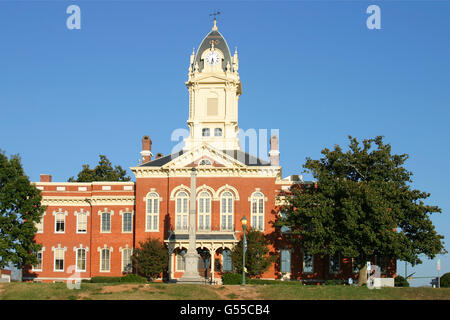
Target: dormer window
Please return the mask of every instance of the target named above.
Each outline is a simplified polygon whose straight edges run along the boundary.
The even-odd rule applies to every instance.
[[[202,131],[202,136],[205,137],[209,137],[210,135],[210,129],[208,128],[203,128]]]
[[[203,159],[199,162],[199,166],[211,165],[211,161],[207,159]]]
[[[215,128],[214,132],[214,136],[218,137],[222,136],[222,129],[220,128]]]

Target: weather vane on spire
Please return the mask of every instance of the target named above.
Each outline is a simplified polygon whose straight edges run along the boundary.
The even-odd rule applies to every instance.
[[[214,23],[213,30],[217,30],[216,20],[216,16],[219,15],[220,15],[220,11],[216,11],[208,15],[210,16],[214,16]]]

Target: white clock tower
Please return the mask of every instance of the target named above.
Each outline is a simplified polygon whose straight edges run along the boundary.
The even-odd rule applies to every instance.
[[[189,93],[189,117],[187,122],[190,130],[190,136],[184,139],[185,143],[183,150],[188,151],[203,143],[207,143],[220,150],[240,150],[238,135],[238,102],[242,89],[238,71],[238,58],[237,49],[232,57],[225,39],[218,30],[215,19],[214,25],[211,31],[202,41],[197,52],[193,51],[190,60],[188,79],[186,83]]]

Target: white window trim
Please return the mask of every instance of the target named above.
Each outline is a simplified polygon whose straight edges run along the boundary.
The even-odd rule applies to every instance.
[[[159,193],[156,192],[154,188],[152,188],[150,192],[146,195],[145,200],[145,232],[159,232],[160,220],[160,207],[162,200],[162,199],[159,194]],[[149,199],[153,199],[157,201],[159,201],[158,206],[158,213],[148,213],[148,201]],[[158,218],[158,228],[148,229],[148,222],[149,216],[153,218],[156,215]],[[151,194],[156,194],[157,196],[158,197],[150,196]]]
[[[87,254],[89,250],[89,247],[83,247],[83,246],[81,243],[79,247],[74,247],[73,250],[75,253],[75,271],[78,272],[86,272],[87,268],[87,264],[88,260],[87,258]],[[85,251],[85,268],[84,270],[78,269],[78,250],[80,249],[84,249]]]
[[[129,210],[129,208],[124,209],[126,210],[121,210],[119,211],[119,215],[122,217],[121,222],[122,220],[122,225],[121,232],[125,234],[128,234],[133,233],[134,228],[133,221],[134,214],[134,210]],[[131,231],[124,231],[124,214],[126,213],[130,213],[131,215]]]
[[[61,247],[61,246],[59,243],[57,247],[52,247],[53,255],[53,271],[56,272],[65,272],[66,264],[65,254],[67,250],[67,247]],[[63,269],[61,270],[56,270],[56,259],[55,255],[56,253],[56,249],[63,249],[64,254],[63,257]]]
[[[189,223],[190,223],[189,219],[190,201],[190,193],[185,190],[179,190],[175,196],[175,224],[175,231],[182,232],[187,232],[189,229]],[[185,213],[178,213],[178,202],[177,200],[179,199],[178,195],[180,192],[184,192],[188,195],[185,197],[180,198],[183,199],[187,199],[187,212]],[[185,229],[182,228],[178,229],[177,226],[177,216],[179,216],[179,214],[182,218],[185,214],[187,217],[187,228]],[[182,220],[181,218],[181,226],[183,225]]]
[[[105,234],[111,233],[112,231],[112,218],[114,214],[114,210],[108,210],[108,208],[104,208],[104,210],[103,211],[99,210],[98,213],[100,220],[100,228],[99,232]],[[110,215],[110,230],[108,231],[102,231],[103,229],[102,214],[104,213],[109,213]]]
[[[53,211],[52,215],[54,216],[54,233],[57,234],[65,234],[65,232],[67,228],[66,221],[66,217],[68,214],[68,212],[66,211],[62,211],[61,207],[60,209],[59,207],[58,211]],[[57,214],[63,214],[64,216],[64,231],[56,231],[57,222],[56,217]]]
[[[267,202],[267,198],[264,194],[260,189],[261,188],[256,188],[255,190],[248,199],[249,199],[250,205],[250,214],[251,212],[250,221],[250,225],[253,229],[258,231],[265,232],[265,218],[266,206],[265,202]],[[255,193],[259,193],[262,194],[263,204],[263,210],[262,214],[258,213],[253,214],[253,204],[253,199],[262,199],[259,197],[254,197]],[[263,228],[261,229],[256,229],[252,224],[253,217],[254,215],[258,217],[262,215],[262,222]]]
[[[88,223],[89,219],[88,218],[90,214],[90,212],[88,211],[84,211],[84,210],[82,207],[79,212],[77,211],[74,212],[74,214],[76,217],[76,233],[79,234],[87,234],[88,227]],[[84,232],[80,232],[78,227],[79,225],[79,215],[81,214],[85,214],[86,216],[86,231]]]
[[[35,269],[33,265],[32,264],[32,269],[31,269],[32,271],[41,272],[43,271],[44,255],[45,247],[42,247],[40,251],[36,252],[39,253],[41,253],[41,268],[39,269]]]
[[[122,273],[125,272],[124,267],[124,262],[123,251],[128,250],[130,250],[130,262],[132,263],[131,257],[133,253],[133,248],[130,248],[128,244],[125,244],[127,245],[123,248],[121,247],[120,246],[119,251],[121,254],[121,271]]]
[[[200,232],[204,231],[206,232],[211,231],[212,226],[212,202],[213,196],[207,191],[202,189],[201,193],[204,192],[208,193],[208,198],[201,198],[204,199],[209,199],[209,213],[202,213],[203,216],[208,216],[209,214],[209,228],[206,228],[200,229],[200,203],[200,196],[197,197],[197,232],[201,231]],[[190,208],[188,208],[188,220],[189,218],[189,212]],[[188,223],[188,229],[189,227],[189,221]]]
[[[105,243],[103,247],[98,247],[97,250],[99,253],[99,272],[104,273],[110,273],[111,271],[111,263],[112,259],[111,258],[113,250],[113,247],[107,247],[107,246]],[[107,270],[102,270],[102,250],[104,249],[108,249],[109,251],[109,269]]]
[[[305,260],[304,258],[306,254],[305,252],[302,252],[302,273],[305,274],[313,274],[314,272],[314,257],[313,253],[311,256],[312,256],[311,262],[312,260],[312,271],[305,271]]]
[[[219,220],[220,226],[220,230],[225,232],[228,231],[232,231],[234,230],[235,204],[235,197],[232,191],[228,190],[225,190],[221,193],[219,202],[220,208],[220,222]],[[227,229],[223,229],[222,227],[222,223],[223,215],[230,215],[229,213],[225,213],[221,210],[223,210],[222,202],[224,197],[223,194],[225,193],[228,192],[231,194],[232,202],[232,214],[231,212],[232,220],[232,224],[231,228]],[[227,199],[229,198],[227,195]]]

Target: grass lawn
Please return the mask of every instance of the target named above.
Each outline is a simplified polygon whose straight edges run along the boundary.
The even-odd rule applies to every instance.
[[[217,300],[266,299],[275,300],[279,299],[286,300],[311,300],[330,299],[334,300],[385,299],[397,300],[402,299],[431,299],[435,300],[440,299],[450,300],[450,288],[435,289],[431,288],[386,288],[370,290],[364,287],[334,286],[315,286],[272,284],[262,285],[247,285],[243,287],[239,285],[214,286],[206,285],[189,285],[157,283],[143,284],[119,284],[82,283],[80,289],[69,290],[65,283],[46,284],[40,283],[14,283],[0,284],[0,299],[33,300],[124,300],[128,299],[137,300],[143,299],[150,300]]]

